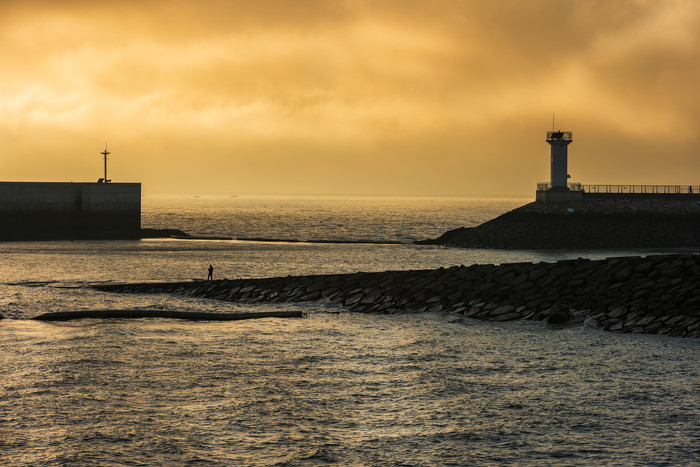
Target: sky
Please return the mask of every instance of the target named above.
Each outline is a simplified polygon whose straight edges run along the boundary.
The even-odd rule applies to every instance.
[[[700,184],[700,2],[693,0],[255,0],[22,1],[0,0],[0,181],[92,181],[103,176],[102,149],[110,148],[109,179],[142,183],[144,194],[255,194],[425,196],[533,196],[537,182],[549,181],[549,151],[544,132],[555,128],[574,132],[568,155],[571,180],[587,184]]]

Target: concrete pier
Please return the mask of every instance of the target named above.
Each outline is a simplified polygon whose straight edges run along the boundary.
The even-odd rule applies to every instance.
[[[42,182],[0,182],[0,240],[26,240],[76,238],[137,238],[139,234],[141,215],[141,183],[64,183]]]
[[[560,250],[593,249],[623,249],[700,247],[700,202],[692,196],[686,195],[681,199],[674,197],[631,197],[621,196],[563,201],[535,202],[524,205],[476,227],[454,229],[437,238],[420,241],[415,243],[471,248]]]

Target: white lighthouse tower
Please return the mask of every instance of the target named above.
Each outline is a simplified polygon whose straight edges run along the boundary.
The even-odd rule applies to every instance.
[[[567,169],[567,147],[572,141],[572,132],[568,131],[547,131],[546,140],[551,146],[551,190],[556,191],[568,191],[567,181],[569,177]]]

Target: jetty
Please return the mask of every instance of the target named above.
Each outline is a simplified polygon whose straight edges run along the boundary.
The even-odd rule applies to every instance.
[[[341,310],[368,313],[403,313],[446,312],[486,321],[536,320],[558,323],[586,320],[590,325],[614,332],[659,334],[682,337],[700,337],[700,256],[696,254],[669,254],[648,256],[618,257],[599,260],[579,259],[545,263],[457,266],[436,269],[326,275],[317,275],[170,283],[110,284],[93,285],[96,290],[119,293],[165,293],[241,303],[309,303]]]
[[[0,240],[43,240],[89,238],[139,238],[141,215],[141,183],[67,182],[0,182],[0,215],[4,219],[0,231]]]
[[[470,248],[557,250],[691,248],[700,247],[700,195],[686,194],[686,199],[660,196],[628,197],[590,198],[585,196],[581,199],[564,201],[536,201],[517,208],[476,227],[463,227],[451,230],[436,238],[417,241],[416,244]]]

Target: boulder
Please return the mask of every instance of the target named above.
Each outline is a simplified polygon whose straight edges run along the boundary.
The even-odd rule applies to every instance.
[[[512,313],[515,309],[515,307],[511,305],[505,305],[495,308],[491,313],[491,315],[495,317],[498,316]]]
[[[547,324],[563,324],[569,321],[571,317],[570,311],[568,306],[563,304],[556,304],[547,309],[547,316],[545,320]]]

